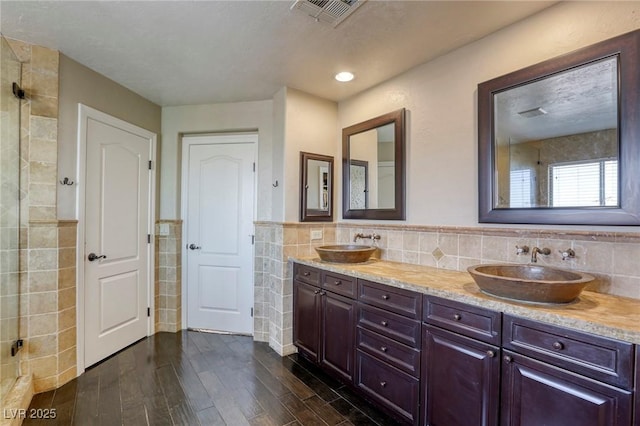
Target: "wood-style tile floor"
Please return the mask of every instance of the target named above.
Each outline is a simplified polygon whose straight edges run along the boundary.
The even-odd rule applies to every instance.
[[[281,358],[265,343],[253,342],[251,337],[213,334],[185,331],[177,333],[160,333],[140,341],[90,369],[81,376],[58,389],[34,396],[30,409],[56,409],[56,420],[26,419],[23,425],[85,425],[89,426],[142,425],[386,425],[396,424],[346,387],[296,355]]]

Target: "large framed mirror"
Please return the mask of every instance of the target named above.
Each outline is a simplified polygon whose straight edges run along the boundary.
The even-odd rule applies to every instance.
[[[345,128],[342,132],[343,150],[342,166],[343,170],[343,219],[404,220],[405,214],[405,109],[401,109]]]
[[[479,196],[479,222],[502,223],[617,225],[640,225],[640,134],[638,110],[640,91],[640,31],[635,31],[479,84],[478,88]]]
[[[301,152],[300,157],[301,161],[300,166],[301,171],[300,196],[300,220],[303,222],[333,221],[333,165],[334,161],[333,157],[324,155]]]

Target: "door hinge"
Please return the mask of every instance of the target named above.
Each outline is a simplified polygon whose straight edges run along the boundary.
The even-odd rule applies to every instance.
[[[18,98],[19,99],[23,100],[26,98],[25,94],[25,90],[24,90],[15,82],[13,82],[12,85],[12,89],[14,96]]]
[[[254,245],[255,243],[255,235],[251,235],[251,244]]]
[[[150,244],[151,244],[151,240],[152,242],[151,237],[152,237],[151,234],[147,234],[147,243]]]
[[[16,356],[19,350],[23,347],[23,343],[24,343],[22,339],[17,339],[11,346],[11,355],[12,357]]]
[[[148,165],[149,170],[152,170],[152,162],[153,161],[149,160]]]
[[[150,317],[151,315],[150,307],[148,307],[147,310],[147,316]]]
[[[251,311],[251,317],[255,316],[254,315],[254,309],[252,306]]]
[[[257,163],[253,162],[253,172],[257,171],[256,170],[256,164]]]

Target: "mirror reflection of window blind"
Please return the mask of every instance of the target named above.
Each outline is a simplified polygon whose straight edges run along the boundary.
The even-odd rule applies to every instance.
[[[519,170],[510,170],[510,197],[509,206],[512,208],[527,208],[531,207],[531,187],[532,173],[530,169],[523,169]]]
[[[551,183],[551,198],[553,207],[605,206],[618,206],[618,200],[617,191],[618,179],[617,160],[600,160],[593,162],[569,163],[551,165],[549,169]]]

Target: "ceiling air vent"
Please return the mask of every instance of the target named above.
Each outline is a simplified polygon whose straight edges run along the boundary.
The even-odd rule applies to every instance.
[[[338,25],[364,3],[367,0],[296,0],[291,7],[292,10],[297,10],[307,14],[319,22],[327,23],[335,27]]]

